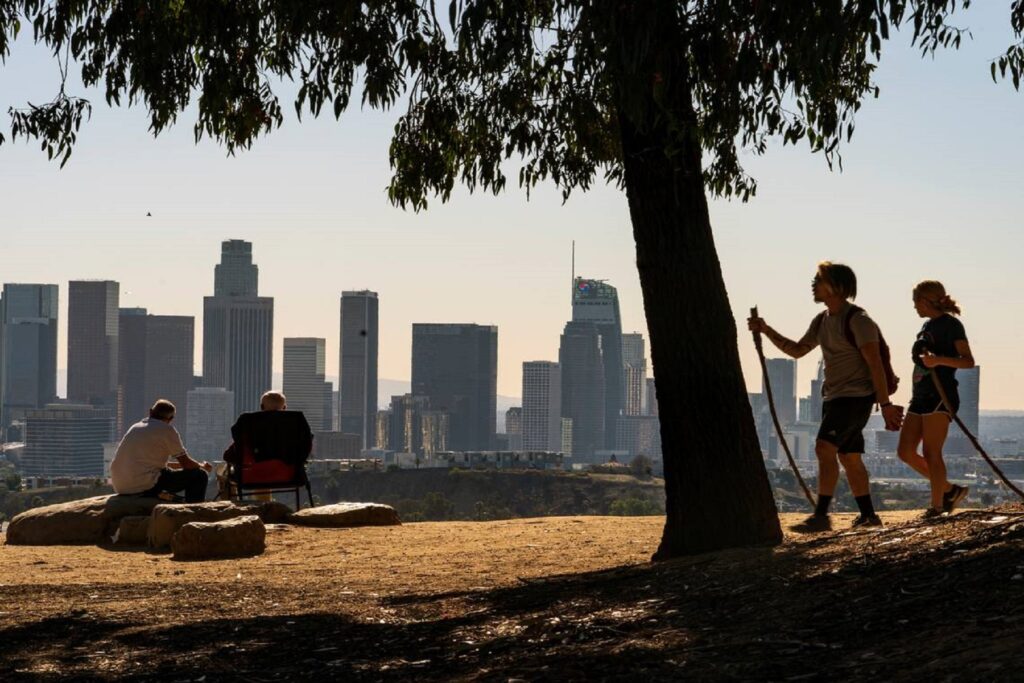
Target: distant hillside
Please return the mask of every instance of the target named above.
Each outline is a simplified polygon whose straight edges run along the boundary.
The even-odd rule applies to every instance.
[[[658,514],[664,511],[664,482],[659,479],[640,480],[628,475],[601,475],[545,471],[498,471],[425,469],[388,472],[334,472],[314,478],[312,484],[314,493],[324,503],[343,501],[373,501],[395,506],[405,521],[436,520],[476,520],[561,515]]]

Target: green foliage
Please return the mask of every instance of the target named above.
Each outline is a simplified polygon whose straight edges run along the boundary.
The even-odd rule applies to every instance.
[[[635,477],[641,479],[647,479],[651,477],[653,464],[652,460],[645,455],[639,454],[632,459],[629,464],[630,473]]]
[[[90,104],[63,92],[69,66],[79,69],[84,85],[102,87],[107,104],[143,104],[156,136],[190,106],[195,106],[194,137],[210,136],[226,145],[229,154],[282,125],[284,109],[274,89],[284,81],[295,82],[295,115],[332,113],[337,119],[357,95],[361,105],[384,109],[406,100],[409,108],[396,126],[389,157],[395,174],[388,193],[393,203],[422,209],[431,195],[447,200],[456,183],[497,193],[507,186],[508,161],[518,164],[517,183],[528,191],[540,180],[551,179],[566,196],[602,178],[622,182],[621,132],[627,123],[640,132],[657,129],[670,159],[695,140],[705,152],[704,184],[713,194],[748,198],[757,187],[738,162],[743,149],[763,154],[772,135],[791,145],[804,140],[831,163],[854,130],[854,116],[864,98],[878,94],[871,77],[892,30],[904,29],[924,53],[959,45],[966,32],[946,23],[971,0],[857,0],[783,3],[753,0],[679,0],[675,2],[585,2],[581,0],[452,0],[439,18],[437,0],[246,0],[242,2],[197,2],[0,0],[0,57],[5,57],[23,24],[32,26],[34,40],[46,46],[63,68],[58,96],[48,104],[12,110],[11,136],[37,139],[48,154],[66,163]],[[1016,43],[992,64],[991,76],[1009,78],[1017,88],[1024,68],[1024,6],[1014,0],[1009,17]]]
[[[20,490],[21,484],[21,477],[16,471],[10,470],[4,477],[3,481],[8,491],[12,491],[12,492]]]
[[[612,502],[609,508],[609,514],[615,516],[645,516],[662,514],[664,511],[658,503],[648,498],[633,495],[625,498],[616,499]]]

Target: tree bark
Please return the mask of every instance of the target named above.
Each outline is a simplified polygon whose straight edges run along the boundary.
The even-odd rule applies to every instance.
[[[759,445],[738,355],[737,333],[714,244],[702,176],[701,151],[693,137],[670,158],[668,130],[656,123],[639,129],[622,111],[620,121],[625,183],[636,245],[637,262],[649,334],[661,426],[666,492],[666,522],[661,543],[652,559],[657,560],[739,546],[780,543],[782,534]],[[681,118],[691,123],[697,119],[687,96]]]

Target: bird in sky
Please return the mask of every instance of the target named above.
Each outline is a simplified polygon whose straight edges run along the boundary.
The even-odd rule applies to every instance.
[[[152,215],[151,212],[147,212],[146,216],[149,217],[153,216]]]

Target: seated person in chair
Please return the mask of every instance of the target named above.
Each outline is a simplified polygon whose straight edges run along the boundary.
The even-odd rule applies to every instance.
[[[308,484],[304,471],[304,465],[312,448],[312,433],[302,413],[298,411],[288,411],[285,395],[271,391],[261,396],[260,411],[240,415],[232,429],[233,442],[224,453],[225,469],[222,489],[232,498],[238,498],[237,482],[265,484],[267,490],[279,483]],[[262,486],[252,486],[257,498],[264,496],[269,500],[269,492]]]
[[[186,502],[202,502],[205,498],[209,470],[211,466],[207,462],[200,463],[189,456],[176,429],[171,425],[176,411],[174,404],[161,398],[151,407],[148,417],[130,427],[119,444],[111,466],[111,479],[115,493],[163,497],[159,494],[176,494],[183,491]],[[177,462],[169,463],[172,458]]]

